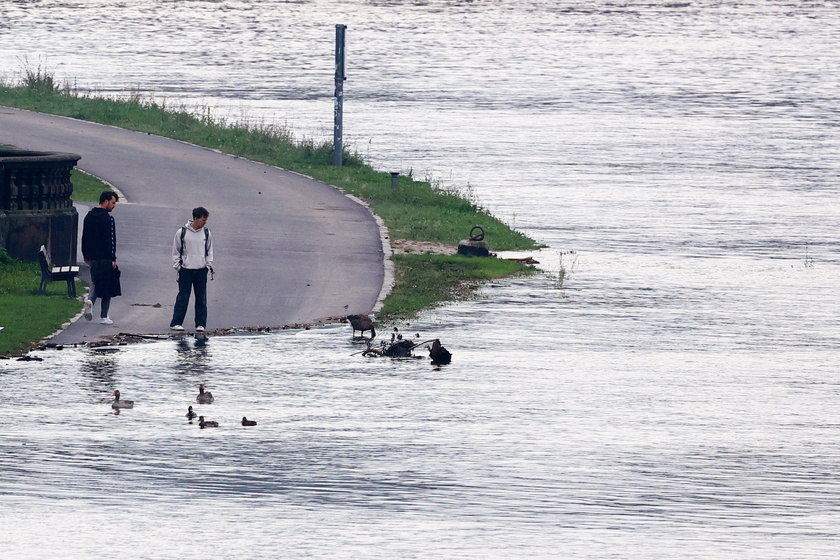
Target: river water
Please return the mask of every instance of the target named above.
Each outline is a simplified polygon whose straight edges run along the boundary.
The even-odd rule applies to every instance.
[[[401,329],[407,337],[440,338],[455,357],[451,365],[364,358],[347,325],[144,344],[105,350],[75,349],[39,353],[44,362],[0,361],[0,547],[3,558],[80,558],[115,554],[140,558],[301,558],[835,558],[840,547],[840,431],[838,229],[840,6],[837,2],[600,0],[242,1],[41,0],[0,5],[0,72],[14,78],[25,56],[82,90],[122,96],[135,92],[210,110],[219,118],[289,126],[301,138],[332,138],[334,24],[347,24],[346,141],[379,169],[430,178],[463,192],[549,248],[535,254],[545,273],[484,286],[480,299],[431,310]],[[202,381],[216,394],[216,403],[199,408],[222,427],[202,430],[182,417]],[[116,416],[107,405],[114,388],[138,404]],[[253,429],[237,426],[243,414],[259,422]]]

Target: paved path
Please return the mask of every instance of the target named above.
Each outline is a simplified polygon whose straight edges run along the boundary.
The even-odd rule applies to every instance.
[[[71,152],[83,156],[77,167],[114,185],[126,197],[113,212],[117,226],[118,262],[122,271],[123,297],[113,298],[110,315],[115,322],[110,326],[78,319],[51,340],[64,344],[89,342],[122,332],[144,334],[167,334],[177,288],[171,262],[171,246],[175,231],[191,217],[191,208],[204,205],[210,212],[208,226],[213,235],[215,280],[208,283],[208,329],[291,325],[355,313],[371,312],[386,282],[381,230],[369,210],[337,189],[301,175],[166,138],[65,118],[0,107],[0,142],[24,149]],[[194,328],[192,301],[184,327]],[[77,205],[80,225],[90,205]],[[90,273],[84,266],[82,276]]]

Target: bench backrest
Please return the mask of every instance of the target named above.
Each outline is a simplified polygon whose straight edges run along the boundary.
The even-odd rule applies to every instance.
[[[41,268],[42,274],[49,274],[50,270],[50,263],[48,254],[44,245],[43,244],[40,248],[38,256]]]

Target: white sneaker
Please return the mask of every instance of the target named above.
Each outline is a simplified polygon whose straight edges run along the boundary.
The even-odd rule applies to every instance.
[[[201,326],[197,326],[199,327],[196,327],[196,332],[205,332],[205,327]]]
[[[107,316],[100,319],[100,324],[109,324],[107,325],[113,324],[113,320],[112,320]]]
[[[181,325],[173,325],[175,326],[170,326],[170,329],[176,331],[184,331],[184,327]]]
[[[89,300],[85,300],[84,303],[83,311],[83,315],[86,320],[91,321],[92,319],[92,302]]]

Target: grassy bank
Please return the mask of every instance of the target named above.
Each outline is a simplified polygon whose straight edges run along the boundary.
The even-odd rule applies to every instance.
[[[95,177],[74,168],[71,175],[71,181],[73,185],[73,190],[72,199],[77,202],[90,202],[98,204],[100,194],[105,190],[112,188]]]
[[[394,256],[396,275],[396,282],[400,289],[394,290],[387,298],[391,315],[397,317],[409,316],[418,309],[431,307],[439,302],[468,296],[482,281],[509,276],[522,272],[523,266],[519,263],[503,259],[486,259],[455,256],[406,254]]]
[[[4,251],[0,250],[0,325],[6,329],[0,335],[0,355],[13,354],[57,331],[63,323],[80,311],[82,305],[79,300],[67,297],[67,286],[65,282],[53,282],[48,285],[46,297],[36,295],[40,279],[40,272],[37,263],[24,263],[9,258]]]
[[[6,329],[0,335],[0,356],[18,353],[55,332],[69,319],[81,310],[82,304],[78,299],[68,298],[66,284],[62,282],[53,282],[47,285],[47,296],[37,296],[37,289],[40,282],[40,269],[38,263],[32,262],[25,263],[9,258],[7,254],[0,249],[0,325]],[[108,187],[96,178],[74,169],[71,177],[74,187],[73,197],[74,201],[98,202],[99,194]],[[81,295],[83,283],[80,282],[77,287]]]
[[[301,173],[335,186],[366,201],[387,226],[392,240],[423,241],[456,245],[476,225],[483,225],[491,251],[537,249],[536,243],[494,217],[477,203],[458,192],[439,188],[430,182],[411,177],[400,177],[398,190],[392,189],[390,173],[376,171],[355,154],[346,153],[342,167],[331,166],[331,144],[296,140],[288,129],[271,125],[262,126],[242,122],[232,123],[211,117],[209,111],[196,112],[137,96],[119,100],[79,93],[66,86],[59,86],[50,74],[39,70],[28,71],[20,84],[0,83],[0,105],[65,116],[173,138]],[[463,281],[497,278],[530,271],[529,267],[508,261],[416,254],[395,257],[396,284],[378,317],[379,321],[392,322],[411,317],[422,309],[464,294]],[[93,187],[97,196],[101,188]],[[74,186],[80,188],[74,175]]]

